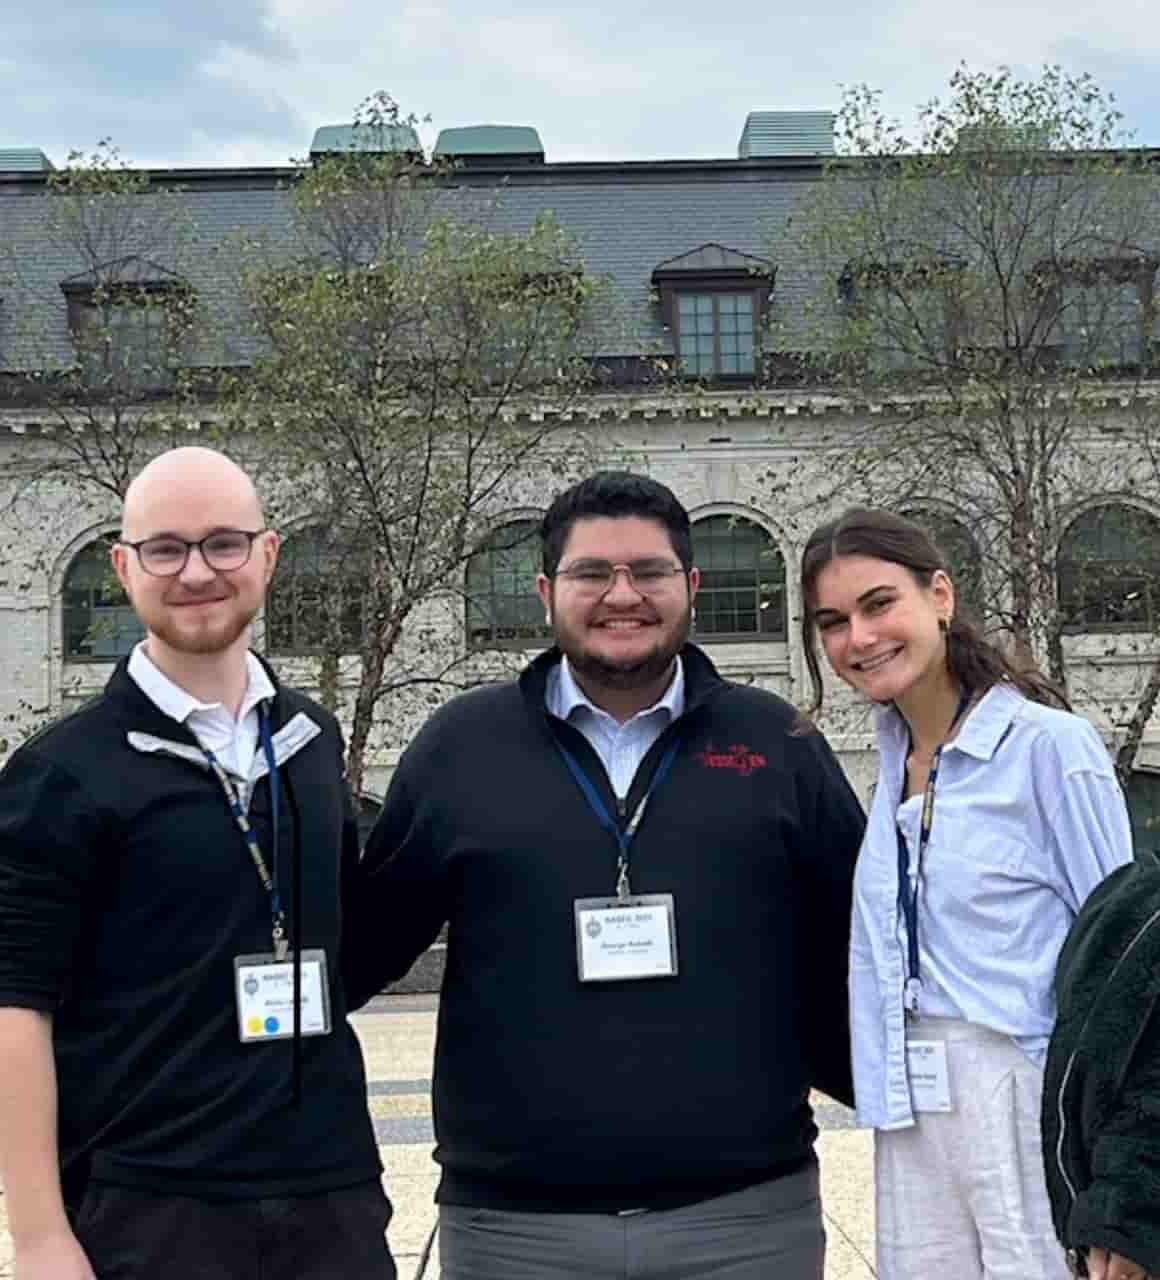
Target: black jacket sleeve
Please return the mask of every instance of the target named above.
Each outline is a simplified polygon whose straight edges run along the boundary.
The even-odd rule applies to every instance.
[[[1102,1247],[1131,1259],[1151,1274],[1160,1274],[1160,1223],[1157,1219],[1157,1207],[1160,1203],[1160,1005],[1154,1004],[1143,1034],[1133,1054],[1110,1116],[1097,1130],[1090,1152],[1090,1181],[1072,1204],[1066,1227],[1066,1241],[1079,1247]]]
[[[0,1005],[53,1011],[67,992],[76,940],[82,926],[87,887],[93,874],[100,837],[99,819],[77,780],[27,746],[15,754],[0,774]]]
[[[848,961],[854,867],[866,824],[863,810],[822,734],[813,731],[803,737],[798,779],[803,846],[799,851],[799,886],[805,986],[801,996],[807,1057],[813,1086],[848,1106],[853,1106],[852,1064],[848,1012]]]
[[[357,1009],[390,982],[404,976],[416,959],[430,946],[447,917],[443,862],[438,842],[424,815],[417,811],[406,777],[406,754],[390,784],[384,805],[351,881],[343,951],[344,980],[350,1008]]]

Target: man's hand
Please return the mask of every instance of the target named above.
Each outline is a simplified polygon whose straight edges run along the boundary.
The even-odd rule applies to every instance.
[[[17,1244],[14,1253],[13,1280],[98,1280],[81,1246],[71,1231],[65,1230],[28,1243],[24,1248]]]
[[[1088,1273],[1092,1280],[1148,1280],[1147,1274],[1142,1267],[1121,1255],[1098,1247],[1088,1249],[1087,1260]]]

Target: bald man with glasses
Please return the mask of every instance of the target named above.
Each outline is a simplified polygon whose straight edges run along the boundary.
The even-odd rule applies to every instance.
[[[337,1280],[342,1277],[396,1277],[384,1232],[391,1213],[366,1102],[364,1067],[338,978],[339,928],[359,851],[337,724],[320,706],[280,684],[250,649],[250,630],[275,568],[279,542],[244,471],[212,449],[186,448],[163,453],[143,470],[128,490],[111,564],[145,629],[145,639],[114,671],[103,694],[19,748],[0,775],[0,1162],[18,1280]]]

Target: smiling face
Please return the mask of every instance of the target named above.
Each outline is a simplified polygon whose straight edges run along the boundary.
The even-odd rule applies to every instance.
[[[246,642],[250,623],[260,607],[276,561],[278,536],[268,529],[254,540],[249,561],[240,568],[223,572],[210,568],[198,550],[192,550],[182,572],[162,578],[145,572],[135,549],[119,543],[113,547],[113,566],[149,636],[150,655],[157,661],[156,645],[184,655],[217,655]],[[141,473],[126,497],[122,537],[133,542],[166,534],[194,542],[219,529],[256,530],[263,526],[262,511],[247,476],[224,456],[205,449],[182,449],[160,456]]]
[[[928,684],[939,684],[947,679],[945,637],[938,624],[954,615],[954,590],[949,578],[941,571],[934,572],[929,586],[922,584],[909,569],[893,562],[866,556],[836,556],[817,574],[812,611],[824,652],[835,674],[877,703],[898,702]]]
[[[537,586],[542,601],[550,613],[557,643],[580,678],[605,689],[626,690],[645,689],[666,675],[689,634],[692,602],[699,581],[696,568],[666,578],[658,591],[646,595],[637,590],[622,571],[616,574],[615,582],[604,594],[594,595],[565,576],[540,577]],[[646,517],[600,517],[576,519],[563,546],[557,573],[583,561],[603,561],[616,565],[655,560],[679,568],[681,564],[663,523]]]

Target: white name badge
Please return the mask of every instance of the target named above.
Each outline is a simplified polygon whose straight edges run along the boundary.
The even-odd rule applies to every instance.
[[[292,952],[287,960],[279,961],[269,954],[235,957],[235,989],[240,1039],[245,1043],[268,1041],[292,1037],[294,1033],[294,957]],[[329,1034],[331,1027],[325,951],[321,950],[304,950],[301,955],[300,1035],[315,1036]]]
[[[912,1107],[917,1112],[951,1112],[953,1108],[951,1097],[945,1041],[908,1040],[906,1045],[907,1065]]]
[[[676,976],[678,969],[674,900],[671,894],[632,896],[625,898],[594,898],[575,900],[574,909],[579,979],[583,982],[635,980]]]

